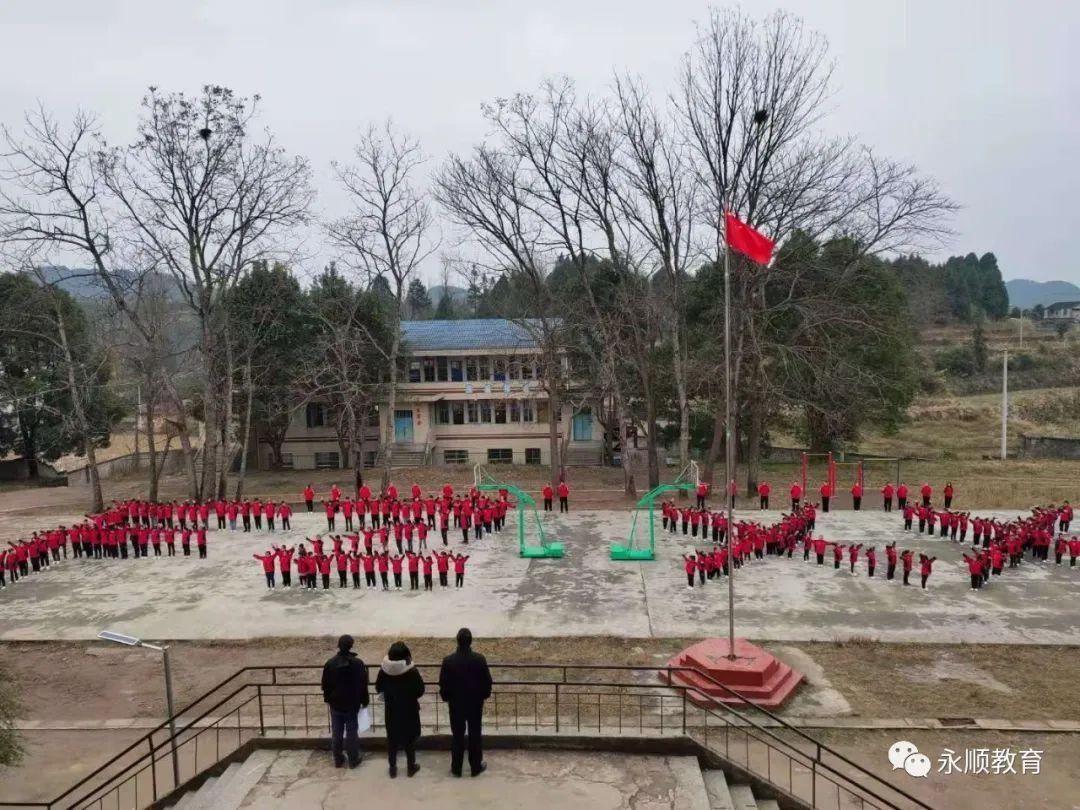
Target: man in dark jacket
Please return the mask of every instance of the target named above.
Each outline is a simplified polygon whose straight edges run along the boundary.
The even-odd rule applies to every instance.
[[[470,629],[462,628],[457,633],[457,651],[443,659],[439,680],[440,696],[449,706],[452,741],[451,773],[457,777],[461,777],[467,732],[469,762],[472,776],[477,776],[486,769],[482,754],[482,718],[484,701],[491,696],[492,680],[485,657],[471,650],[472,636]]]
[[[356,767],[361,761],[358,736],[358,712],[369,705],[368,676],[365,665],[352,650],[354,639],[348,635],[342,635],[338,642],[338,653],[325,663],[321,682],[324,699],[330,709],[332,737],[332,751],[336,767],[344,767],[345,761],[342,750],[344,737],[349,767]]]

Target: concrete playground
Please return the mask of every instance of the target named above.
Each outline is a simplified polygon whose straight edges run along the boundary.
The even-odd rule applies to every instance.
[[[688,590],[680,556],[695,547],[691,538],[658,533],[656,562],[612,562],[607,555],[610,542],[625,540],[631,521],[630,511],[598,511],[547,516],[547,530],[567,544],[564,560],[529,560],[518,557],[514,517],[503,532],[462,548],[459,534],[451,533],[451,548],[470,554],[464,586],[424,592],[338,589],[334,574],[330,590],[266,589],[260,564],[250,556],[276,543],[297,544],[326,526],[321,515],[296,514],[292,533],[211,531],[208,560],[183,556],[109,561],[68,560],[1,592],[0,635],[1,640],[91,639],[104,627],[156,639],[235,639],[332,635],[448,637],[465,624],[478,636],[582,636],[663,637],[724,635],[728,624],[727,582],[722,579]],[[901,642],[1080,643],[1080,568],[1028,562],[994,580],[983,591],[971,592],[960,545],[904,531],[898,513],[840,511],[820,516],[817,530],[830,540],[878,546],[879,565],[876,577],[869,580],[862,556],[854,574],[807,562],[801,557],[755,561],[735,574],[736,633],[759,640],[807,641],[861,638]],[[910,588],[885,580],[882,547],[895,539],[902,546],[939,557],[925,592],[918,587],[917,567]],[[34,526],[56,525],[74,516],[33,516]],[[778,511],[752,514],[765,523],[779,519]]]

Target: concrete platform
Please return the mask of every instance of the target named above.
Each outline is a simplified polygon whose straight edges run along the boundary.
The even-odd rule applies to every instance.
[[[238,804],[217,805],[215,810],[316,808],[340,810],[374,802],[400,810],[485,810],[549,810],[554,807],[565,810],[711,810],[698,762],[691,757],[634,756],[602,753],[515,751],[492,751],[486,757],[489,770],[477,778],[450,776],[448,753],[419,752],[420,772],[413,778],[406,778],[402,757],[397,780],[389,779],[384,756],[368,755],[358,769],[335,769],[327,752],[283,752]]]
[[[567,542],[564,560],[531,560],[518,557],[513,518],[504,532],[465,547],[470,555],[464,589],[388,592],[335,588],[326,591],[266,590],[260,564],[250,556],[274,543],[295,544],[326,526],[321,515],[297,515],[292,533],[211,532],[208,561],[185,557],[108,561],[67,561],[0,593],[1,640],[90,639],[105,627],[151,639],[236,639],[349,632],[355,635],[451,637],[461,625],[469,625],[476,636],[523,636],[722,637],[727,631],[727,582],[722,579],[688,590],[679,555],[696,547],[692,538],[662,534],[655,562],[613,562],[607,557],[610,542],[625,538],[632,520],[630,511],[600,511],[548,516],[553,535]],[[855,574],[795,558],[756,560],[736,573],[736,631],[741,636],[758,640],[830,640],[860,637],[885,641],[1080,644],[1080,569],[1028,562],[972,593],[959,545],[903,531],[898,514],[844,511],[820,516],[819,529],[827,539],[876,545],[879,551],[889,541],[939,557],[927,590],[885,581],[881,562],[875,579],[868,579],[862,557]],[[777,520],[779,512],[753,513],[766,523]],[[1015,518],[1021,510],[1000,516]]]

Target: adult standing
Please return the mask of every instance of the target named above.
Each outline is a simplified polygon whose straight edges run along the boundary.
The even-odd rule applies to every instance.
[[[456,635],[457,650],[443,659],[439,680],[440,696],[449,706],[452,741],[451,771],[454,776],[461,777],[467,736],[468,757],[472,776],[479,776],[486,768],[482,752],[482,718],[484,701],[491,695],[492,681],[489,669],[484,656],[472,650],[472,634],[468,628],[461,628]]]
[[[396,641],[390,648],[380,667],[375,684],[376,692],[383,695],[385,711],[385,725],[387,737],[390,778],[397,778],[397,752],[404,749],[407,765],[407,776],[413,777],[420,769],[415,756],[415,743],[421,734],[419,699],[425,692],[424,681],[413,664],[410,650],[402,641]]]
[[[343,767],[346,761],[343,755],[343,737],[349,768],[357,766],[363,760],[359,751],[358,728],[358,712],[369,705],[368,676],[364,663],[352,650],[354,639],[348,634],[341,636],[338,641],[338,652],[324,664],[321,684],[324,700],[330,707],[332,740],[332,750],[335,767]]]

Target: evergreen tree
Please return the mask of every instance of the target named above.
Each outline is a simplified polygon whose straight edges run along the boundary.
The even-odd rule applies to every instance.
[[[406,294],[405,303],[410,318],[417,319],[430,318],[432,311],[432,303],[428,292],[423,282],[417,278],[413,278],[409,283]]]

